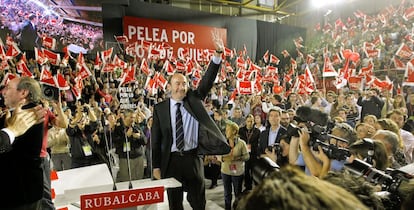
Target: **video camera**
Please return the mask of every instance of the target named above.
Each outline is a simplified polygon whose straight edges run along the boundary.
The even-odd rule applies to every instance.
[[[355,159],[352,163],[347,163],[343,166],[355,175],[364,177],[367,181],[376,185],[380,185],[383,191],[388,192],[385,194],[389,203],[388,205],[394,207],[391,209],[398,209],[404,199],[405,193],[401,192],[401,188],[407,187],[411,186],[408,184],[414,177],[413,175],[398,169],[388,169],[384,172],[375,168],[371,165],[359,159]],[[379,191],[378,195],[384,198],[384,193]]]
[[[258,159],[257,159],[252,170],[252,177],[255,184],[259,184],[262,180],[268,176],[273,172],[277,171],[281,168],[276,163],[269,158],[267,157],[262,157]]]
[[[348,150],[343,148],[339,148],[338,146],[333,144],[329,144],[329,139],[334,138],[340,141],[349,142],[346,140],[329,134],[330,130],[334,127],[333,123],[329,122],[327,114],[315,109],[306,106],[302,106],[297,109],[296,114],[294,118],[296,122],[300,123],[304,123],[307,127],[310,135],[309,145],[314,151],[318,151],[318,146],[320,146],[329,159],[344,160],[352,154]],[[299,137],[299,127],[291,123],[287,129],[287,135],[290,137]]]

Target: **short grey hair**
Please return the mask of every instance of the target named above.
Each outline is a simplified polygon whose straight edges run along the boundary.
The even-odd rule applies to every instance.
[[[16,89],[19,90],[28,90],[29,92],[29,93],[26,99],[30,102],[35,103],[39,103],[42,96],[40,84],[35,80],[33,78],[27,77],[19,77],[20,80],[18,84]]]

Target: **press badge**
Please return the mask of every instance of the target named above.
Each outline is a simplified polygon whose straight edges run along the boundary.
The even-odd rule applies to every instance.
[[[88,144],[89,145],[82,146],[83,151],[86,157],[87,156],[91,156],[92,154],[92,149],[90,145]]]
[[[251,150],[251,144],[247,144],[246,147],[247,145],[247,150],[250,154]]]
[[[131,149],[130,142],[126,142],[128,143],[124,143],[123,146],[123,152],[127,152],[131,151]]]
[[[236,172],[237,174],[237,165],[235,164],[230,164],[229,167],[230,171],[235,174]]]

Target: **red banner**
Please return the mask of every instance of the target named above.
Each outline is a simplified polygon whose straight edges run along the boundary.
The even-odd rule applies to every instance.
[[[84,195],[81,195],[80,199],[81,201],[81,210],[100,210],[115,209],[131,207],[150,204],[159,203],[164,201],[164,187],[154,187],[152,188],[136,189],[132,190],[118,191],[104,193]]]
[[[174,56],[180,58],[185,56],[182,55],[188,51],[190,59],[199,61],[203,60],[203,53],[207,49],[214,49],[214,44],[212,40],[212,32],[217,30],[225,45],[226,43],[227,29],[223,28],[218,28],[207,26],[198,25],[176,22],[164,21],[126,16],[123,19],[123,30],[130,43],[143,41],[160,44],[167,44],[172,47],[173,53]],[[143,55],[144,51],[141,45],[141,49],[137,49],[138,53]],[[168,55],[168,52],[160,52],[160,57]],[[169,49],[164,48],[165,51]]]

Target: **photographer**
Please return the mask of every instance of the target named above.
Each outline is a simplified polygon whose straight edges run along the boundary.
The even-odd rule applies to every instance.
[[[66,131],[67,135],[69,136],[71,148],[70,149],[72,161],[72,167],[70,168],[75,168],[93,165],[99,162],[99,158],[94,151],[95,143],[93,139],[93,135],[97,129],[97,119],[93,111],[89,110],[89,105],[86,104],[82,105],[79,103],[76,110],[75,117],[71,121]]]
[[[374,167],[380,170],[385,170],[388,166],[388,158],[385,146],[381,141],[365,138],[363,139],[355,142],[349,146],[349,150],[353,155],[349,158],[348,162],[352,162],[354,158],[357,158],[362,160],[370,164]]]
[[[291,138],[286,135],[283,135],[280,140],[280,143],[278,144],[273,145],[272,147],[266,148],[265,153],[260,157],[268,157],[273,161],[278,164],[278,166],[282,167],[287,165],[288,163],[289,165],[289,154]]]

